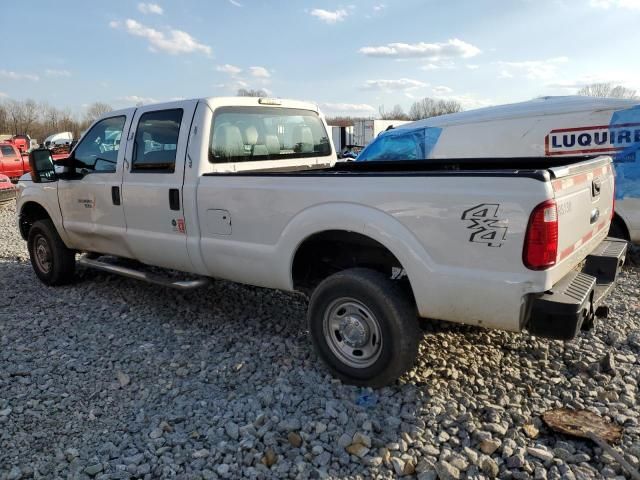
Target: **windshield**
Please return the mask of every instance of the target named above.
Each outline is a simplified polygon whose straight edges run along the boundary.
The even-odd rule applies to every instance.
[[[232,107],[217,109],[211,129],[209,159],[213,163],[243,162],[326,156],[331,155],[331,147],[324,124],[316,112],[305,110],[267,107]]]

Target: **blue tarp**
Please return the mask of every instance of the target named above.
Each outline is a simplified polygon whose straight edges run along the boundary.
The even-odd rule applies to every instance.
[[[429,128],[422,127],[412,129],[408,128],[394,129],[386,131],[381,134],[361,152],[355,161],[385,161],[420,160],[427,159],[439,139],[442,129],[433,127]]]
[[[640,198],[640,105],[616,112],[612,116],[609,128],[609,134],[614,146],[622,149],[614,155],[616,171],[616,199],[633,198]]]

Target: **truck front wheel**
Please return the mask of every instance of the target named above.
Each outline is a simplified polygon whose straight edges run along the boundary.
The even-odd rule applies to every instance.
[[[350,384],[375,387],[380,387],[391,383],[412,367],[416,358],[421,337],[415,307],[402,289],[382,273],[364,268],[354,268],[337,273],[327,278],[315,289],[310,301],[308,313],[309,328],[315,348],[335,376]]]
[[[54,286],[68,283],[73,279],[75,268],[75,252],[66,247],[59,236],[52,221],[47,219],[37,221],[30,227],[28,238],[28,248],[33,269],[40,280],[47,285]]]

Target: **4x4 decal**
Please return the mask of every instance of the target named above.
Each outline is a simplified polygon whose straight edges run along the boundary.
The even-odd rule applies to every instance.
[[[480,204],[465,211],[462,215],[461,219],[471,223],[466,227],[472,231],[469,242],[484,243],[491,247],[501,247],[507,232],[507,227],[502,225],[503,221],[497,217],[500,204]]]

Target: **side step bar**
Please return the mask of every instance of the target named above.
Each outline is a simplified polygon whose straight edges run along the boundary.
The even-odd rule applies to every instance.
[[[117,274],[126,277],[144,281],[150,283],[180,290],[190,290],[202,287],[208,284],[209,280],[204,278],[193,280],[175,281],[145,272],[121,266],[116,265],[103,261],[92,259],[82,256],[76,262],[82,266],[99,270],[109,273]]]

